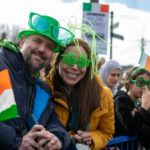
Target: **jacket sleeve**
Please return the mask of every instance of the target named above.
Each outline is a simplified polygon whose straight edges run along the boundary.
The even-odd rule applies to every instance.
[[[21,142],[22,141],[21,138],[17,137],[15,128],[6,124],[3,122],[1,122],[0,125],[0,149],[6,150],[10,149],[8,150],[18,150],[18,146]],[[0,49],[0,71],[5,70],[3,69],[7,69],[9,70],[8,64],[6,58],[4,58],[1,54],[2,53],[4,52]]]
[[[115,107],[115,112],[116,118],[117,120],[115,121],[119,121],[123,128],[123,129],[120,130],[124,130],[127,135],[130,136],[136,136],[139,132],[143,126],[146,122],[149,117],[149,115],[148,111],[147,111],[143,108],[139,109],[141,110],[136,111],[134,116],[132,115],[132,111],[134,107],[132,103],[130,102],[132,102],[127,96],[121,95],[123,96],[119,96],[115,98],[115,103],[114,101]],[[116,128],[120,128],[120,126],[119,126]]]
[[[14,128],[3,123],[0,123],[0,136],[1,134],[0,139],[0,146],[2,150],[9,150],[7,149],[12,150],[18,150],[18,145],[20,145],[22,140],[21,138],[17,137],[16,132]]]
[[[150,117],[148,122],[146,122],[146,124],[142,127],[141,131],[138,136],[140,141],[141,141],[142,145],[148,149],[150,148]]]
[[[110,89],[109,89],[105,87],[102,92],[103,93],[100,99],[104,102],[102,106],[102,110],[103,110],[104,114],[103,113],[100,117],[98,129],[97,129],[94,131],[90,131],[93,140],[94,146],[94,150],[100,149],[106,146],[109,140],[111,140],[113,138],[114,130],[115,130],[114,127],[114,110],[113,97],[111,92]],[[104,108],[104,111],[103,109]]]

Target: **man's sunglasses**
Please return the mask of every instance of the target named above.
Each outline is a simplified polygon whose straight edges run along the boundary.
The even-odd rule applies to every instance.
[[[43,16],[40,15],[36,13],[31,12],[29,18],[29,26],[33,29],[37,31],[45,33],[48,32],[57,40],[59,44],[66,45],[70,43],[73,39],[74,38],[74,34],[70,31],[65,28],[59,26],[55,26]]]

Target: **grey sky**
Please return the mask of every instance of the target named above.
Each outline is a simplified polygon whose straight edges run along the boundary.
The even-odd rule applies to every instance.
[[[119,27],[114,30],[115,33],[120,34],[124,36],[124,41],[116,39],[113,39],[113,59],[116,59],[122,65],[134,64],[135,65],[138,63],[140,56],[141,40],[142,36],[145,40],[145,52],[147,52],[150,56],[150,28],[150,13],[142,11],[131,9],[122,4],[121,4],[114,3],[110,4],[110,11],[114,11],[114,23],[119,21]],[[11,1],[9,0],[2,0],[1,2],[0,17],[0,24],[5,23],[10,24],[8,25],[17,24],[25,28],[29,27],[28,26],[27,21],[28,23],[28,18],[30,11],[51,16],[59,20],[63,19],[67,21],[71,16],[75,16],[79,22],[81,22],[82,16],[82,8],[83,2],[90,2],[90,0],[71,0],[73,2],[66,2],[70,0],[67,0],[28,0],[24,1],[16,0]],[[109,51],[110,49],[108,47],[108,53],[105,59],[109,59]],[[102,0],[99,1],[102,2]],[[108,37],[109,39],[109,34]]]

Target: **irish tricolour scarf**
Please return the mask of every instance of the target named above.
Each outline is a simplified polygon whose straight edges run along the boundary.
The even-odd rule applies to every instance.
[[[14,95],[11,83],[8,71],[6,68],[5,70],[1,71],[0,72],[0,122],[5,121],[9,119],[10,119],[14,118],[18,116],[17,107],[15,101]]]

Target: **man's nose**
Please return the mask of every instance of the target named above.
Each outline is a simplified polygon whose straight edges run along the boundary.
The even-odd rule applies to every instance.
[[[46,48],[45,44],[41,44],[39,47],[40,52],[45,52]]]

